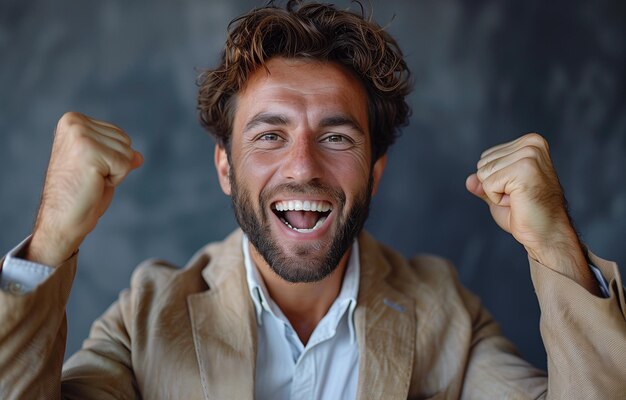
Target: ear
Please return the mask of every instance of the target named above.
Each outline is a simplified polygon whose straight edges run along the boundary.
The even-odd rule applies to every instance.
[[[230,174],[230,166],[227,154],[225,149],[216,143],[215,148],[214,160],[219,181],[222,190],[225,194],[229,196],[231,195]]]
[[[381,179],[386,165],[387,159],[387,155],[386,153],[378,159],[375,163],[373,167],[372,173],[373,177],[372,196],[376,194],[380,180]]]

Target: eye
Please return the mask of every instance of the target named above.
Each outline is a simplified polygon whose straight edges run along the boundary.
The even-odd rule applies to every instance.
[[[254,146],[259,149],[269,150],[281,148],[285,144],[285,140],[280,132],[270,132],[262,132],[253,139]]]
[[[325,138],[322,140],[331,143],[342,143],[346,141],[346,138],[340,135],[330,135]]]
[[[280,140],[280,136],[278,134],[274,133],[266,133],[259,136],[258,140],[265,141],[276,141]]]
[[[348,136],[341,134],[334,133],[323,137],[321,141],[322,144],[330,148],[338,150],[343,150],[348,149],[354,146],[354,141]]]

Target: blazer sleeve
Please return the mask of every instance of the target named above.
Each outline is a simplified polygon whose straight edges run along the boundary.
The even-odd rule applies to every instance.
[[[0,291],[0,399],[34,399],[43,398],[56,399],[60,398],[60,388],[61,372],[66,342],[67,331],[65,310],[76,269],[76,254],[74,256],[54,270],[49,277],[32,291],[24,294],[16,294],[9,291]],[[5,262],[1,259],[0,266]]]
[[[540,329],[548,359],[548,373],[538,370],[519,357],[513,345],[501,335],[498,327],[491,317],[480,305],[478,298],[465,290],[461,290],[469,311],[474,317],[472,347],[467,363],[462,395],[463,399],[497,398],[502,399],[616,399],[626,398],[626,321],[624,292],[617,265],[589,254],[593,264],[598,266],[609,283],[610,298],[596,297],[572,280],[529,258],[532,279],[541,309]]]
[[[626,301],[622,283],[617,264],[603,260],[589,253],[590,260],[599,268],[609,284],[609,298],[603,298],[595,296],[567,277],[530,258],[531,275],[541,310],[540,328],[548,359],[548,398],[577,398],[610,399],[626,398]]]
[[[63,365],[67,334],[66,315],[65,311],[76,269],[77,255],[55,269],[49,277],[32,291],[24,294],[16,294],[0,290],[0,399],[132,399],[139,398],[131,365],[130,342],[122,310],[131,303],[128,291],[122,292],[119,299],[92,326],[89,338],[84,342],[83,347]]]
[[[64,399],[112,399],[121,400],[141,398],[137,388],[136,378],[132,366],[131,341],[127,327],[132,325],[129,320],[133,302],[129,289],[121,292],[119,299],[111,305],[107,311],[93,323],[89,336],[83,343],[82,348],[66,361],[63,367],[61,389]]]

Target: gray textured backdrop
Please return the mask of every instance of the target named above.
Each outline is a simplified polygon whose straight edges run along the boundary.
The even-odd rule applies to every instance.
[[[374,235],[408,255],[425,251],[445,255],[456,263],[462,281],[480,296],[527,359],[544,368],[545,356],[538,329],[539,314],[523,249],[494,225],[485,206],[465,191],[464,181],[483,149],[530,131],[542,132],[549,140],[571,210],[584,241],[598,254],[626,265],[626,159],[626,67],[626,13],[624,1],[457,1],[453,0],[407,1],[372,1],[375,19],[397,36],[417,80],[410,101],[414,111],[411,123],[392,151],[386,174],[367,226]],[[146,164],[123,184],[107,214],[81,248],[80,265],[68,307],[69,329],[68,355],[75,351],[88,333],[90,324],[126,286],[135,264],[148,257],[160,257],[181,264],[204,243],[220,239],[235,227],[228,199],[220,192],[212,163],[213,142],[198,126],[195,109],[197,69],[216,64],[228,21],[259,3],[250,1],[39,1],[2,0],[0,7],[0,251],[7,251],[29,233],[37,206],[56,122],[64,111],[75,110],[115,123],[127,130],[145,156]]]

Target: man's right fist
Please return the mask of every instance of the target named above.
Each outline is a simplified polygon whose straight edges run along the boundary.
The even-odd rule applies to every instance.
[[[141,154],[131,148],[131,140],[121,129],[111,124],[93,119],[78,113],[65,113],[58,122],[43,191],[42,198],[30,244],[24,256],[29,260],[50,266],[56,267],[72,255],[78,248],[87,234],[93,230],[98,220],[109,206],[115,189],[132,170],[144,163]]]

